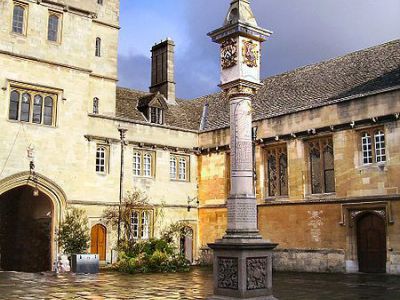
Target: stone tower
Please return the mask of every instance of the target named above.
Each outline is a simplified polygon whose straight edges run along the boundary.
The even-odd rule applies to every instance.
[[[170,39],[168,38],[160,43],[153,46],[151,51],[152,53],[152,62],[151,83],[150,92],[154,93],[159,92],[165,96],[167,100],[168,104],[176,104],[175,87],[176,85],[174,77],[174,53],[175,43]]]
[[[214,295],[212,299],[257,299],[261,300],[274,299],[272,295],[272,250],[276,245],[263,240],[257,228],[257,205],[254,190],[252,144],[252,97],[261,86],[260,79],[260,54],[261,42],[265,41],[271,32],[259,27],[255,19],[248,0],[233,0],[231,4],[222,28],[216,30],[208,34],[213,41],[221,45],[221,89],[226,93],[230,100],[230,109],[231,189],[229,198],[227,199],[228,223],[226,234],[223,239],[209,245],[214,251]]]

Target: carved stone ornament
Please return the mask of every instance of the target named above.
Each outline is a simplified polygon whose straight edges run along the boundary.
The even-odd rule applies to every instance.
[[[244,58],[244,63],[249,67],[257,67],[258,65],[259,56],[259,52],[257,49],[257,44],[250,40],[246,41],[243,41],[242,54]]]
[[[236,85],[238,86],[235,86],[226,90],[228,97],[233,97],[238,95],[242,95],[251,96],[255,94],[256,93],[256,89],[249,87],[241,85]]]
[[[218,258],[218,287],[220,288],[227,289],[238,290],[238,259],[236,258]]]
[[[248,258],[247,261],[247,290],[252,290],[263,289],[267,288],[267,275],[268,259],[267,257],[264,257],[260,258]]]
[[[221,48],[221,65],[222,69],[226,69],[235,66],[237,63],[237,48],[236,41],[232,38],[230,38],[223,42]]]

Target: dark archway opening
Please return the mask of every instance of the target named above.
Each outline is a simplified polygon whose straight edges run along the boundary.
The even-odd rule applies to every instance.
[[[359,272],[372,273],[386,273],[386,268],[387,253],[386,244],[386,232],[384,219],[373,213],[367,213],[360,218],[357,223],[357,243],[359,267]]]
[[[40,192],[34,193],[35,189],[29,186],[22,186],[9,191],[0,196],[0,269],[7,271],[36,272],[51,271],[51,252],[52,224],[53,206],[51,200],[44,194]]]

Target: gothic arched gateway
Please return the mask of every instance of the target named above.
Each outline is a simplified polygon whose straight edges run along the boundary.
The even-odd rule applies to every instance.
[[[386,232],[384,219],[374,213],[365,213],[357,220],[357,242],[359,269],[360,272],[373,273],[386,273],[386,268],[387,251],[386,246]]]
[[[0,181],[0,269],[10,271],[37,272],[52,270],[55,257],[57,252],[54,234],[62,217],[62,212],[65,208],[66,199],[65,195],[62,191],[54,182],[39,174],[33,174],[29,172],[23,172],[11,176]]]

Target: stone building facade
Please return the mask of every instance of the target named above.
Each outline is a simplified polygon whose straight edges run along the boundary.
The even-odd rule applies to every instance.
[[[163,209],[163,218],[156,220],[153,213],[139,210],[132,220],[148,229],[137,232],[138,238],[158,236],[170,223],[184,221],[193,233],[182,245],[188,258],[195,261],[208,251],[207,244],[222,236],[226,228],[226,202],[230,188],[229,125],[228,99],[221,93],[186,101],[175,98],[173,41],[167,40],[153,47],[151,88],[149,92],[117,87],[117,61],[119,18],[119,0],[62,1],[0,0],[0,240],[1,268],[32,271],[50,269],[58,251],[54,237],[67,209],[71,207],[83,208],[87,213],[92,233],[92,245],[101,245],[101,259],[110,263],[115,257],[116,228],[108,227],[100,217],[106,207],[118,206],[121,157],[120,127],[127,129],[124,163],[124,193],[137,189],[144,191],[154,206]],[[263,87],[254,99],[254,127],[259,128],[255,144],[258,224],[263,237],[280,244],[275,253],[275,268],[283,270],[350,272],[362,271],[400,273],[400,227],[396,217],[400,215],[400,126],[399,116],[400,108],[400,41],[397,40],[335,59],[265,79]],[[21,254],[27,248],[39,249],[31,256],[41,258],[42,264],[28,267],[31,259]],[[377,247],[372,253],[365,244],[365,236],[371,236]],[[369,260],[377,263],[368,266]]]

